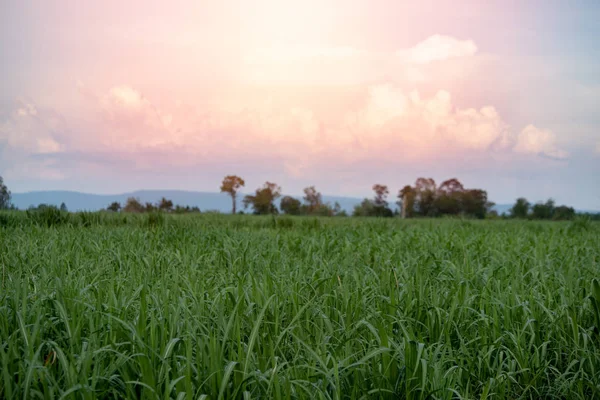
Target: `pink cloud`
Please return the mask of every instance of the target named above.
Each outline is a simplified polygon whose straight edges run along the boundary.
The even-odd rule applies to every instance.
[[[61,120],[51,113],[45,112],[40,112],[32,102],[20,101],[17,109],[10,114],[5,120],[0,122],[0,144],[6,144],[11,150],[27,154],[44,154],[57,153],[62,151],[62,147],[55,137],[55,131],[62,129]]]
[[[522,130],[518,137],[514,150],[521,153],[539,154],[558,159],[564,159],[568,157],[568,153],[557,146],[555,136],[551,131],[537,128],[536,126],[530,124]]]
[[[412,47],[407,49],[403,49],[398,52],[399,57],[405,62],[415,64],[427,64],[436,61],[444,61],[453,58],[472,56],[478,51],[477,46],[473,40],[460,40],[450,36],[436,34],[428,38]]]
[[[454,104],[450,92],[441,90],[428,98],[416,90],[406,91],[391,83],[366,87],[353,96],[354,102],[346,104],[345,108],[332,111],[313,102],[313,95],[287,102],[289,91],[272,92],[266,99],[255,91],[246,92],[246,100],[235,106],[224,99],[228,107],[212,106],[201,110],[176,102],[159,107],[148,97],[130,85],[113,86],[102,95],[87,91],[83,97],[84,109],[93,110],[80,121],[60,143],[45,129],[29,127],[28,143],[30,152],[51,153],[65,150],[82,153],[99,152],[112,153],[135,160],[134,168],[143,169],[193,165],[199,161],[216,163],[231,162],[237,159],[276,162],[292,176],[300,177],[316,165],[344,164],[374,160],[402,165],[411,162],[437,162],[442,155],[492,152],[509,154],[513,150],[518,153],[546,155],[555,158],[564,158],[567,154],[556,146],[551,132],[528,126],[519,134],[515,134],[493,106],[477,108],[461,108]],[[21,105],[10,121],[37,119],[35,108]],[[326,102],[342,102],[348,96],[344,90],[330,95]],[[12,134],[11,146],[17,145]],[[2,132],[12,131],[3,127]]]
[[[472,61],[478,50],[474,40],[461,40],[451,36],[434,35],[412,46],[394,51],[376,51],[349,46],[320,46],[280,45],[263,48],[249,48],[244,50],[243,63],[244,76],[248,81],[260,84],[281,83],[298,85],[307,84],[334,85],[345,85],[362,84],[386,78],[410,83],[434,80],[437,74],[447,75],[449,70],[453,75],[460,74],[462,69]]]

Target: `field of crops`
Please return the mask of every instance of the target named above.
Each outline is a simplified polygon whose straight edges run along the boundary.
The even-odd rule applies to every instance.
[[[202,215],[192,216],[71,214],[50,219],[22,213],[0,214],[0,399],[65,398],[290,399],[394,398],[425,399],[545,398],[568,399],[600,399],[600,284],[600,225],[586,221],[558,223],[507,221],[418,220],[339,218],[328,219]]]

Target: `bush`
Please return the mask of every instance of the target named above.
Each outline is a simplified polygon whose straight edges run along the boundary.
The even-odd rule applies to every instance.
[[[25,211],[29,220],[33,223],[38,225],[47,227],[56,226],[67,224],[70,222],[70,215],[68,212],[62,211],[57,208],[53,206],[48,206],[46,207]]]
[[[292,218],[288,217],[279,217],[275,219],[276,223],[276,227],[280,229],[289,229],[294,227],[294,221]]]
[[[163,226],[165,222],[165,217],[162,212],[158,211],[154,211],[148,213],[145,219],[145,222],[148,227],[154,227]]]
[[[89,227],[93,225],[101,225],[102,223],[102,214],[101,214],[97,212],[79,212],[81,213],[77,213],[81,226],[85,227]]]
[[[18,226],[22,224],[23,220],[23,219],[20,214],[19,214],[12,212],[0,212],[0,228],[4,227],[8,227],[13,228]]]

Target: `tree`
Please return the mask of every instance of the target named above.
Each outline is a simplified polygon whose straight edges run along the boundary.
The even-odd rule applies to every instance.
[[[375,193],[375,195],[374,202],[375,206],[386,207],[388,206],[388,203],[386,199],[389,193],[388,187],[386,185],[376,184],[372,186],[372,188]]]
[[[405,185],[398,193],[398,204],[401,210],[401,214],[402,218],[409,218],[414,216],[414,208],[415,198],[416,194],[414,189],[409,185]]]
[[[352,216],[357,217],[364,217],[373,216],[375,213],[374,208],[375,210],[375,205],[372,200],[368,199],[364,199],[359,205],[355,205],[355,206],[353,210]]]
[[[280,203],[280,207],[282,211],[286,214],[291,215],[299,215],[301,212],[301,202],[297,199],[290,196],[287,196],[283,197]]]
[[[11,193],[8,189],[6,185],[5,185],[2,177],[0,175],[0,209],[10,209],[11,207]]]
[[[336,201],[334,204],[332,211],[334,216],[347,216],[347,214],[345,210],[343,210],[339,202]]]
[[[322,197],[320,193],[316,190],[315,186],[311,186],[304,189],[305,196],[302,198],[304,199],[308,214],[314,213],[318,209],[322,206]]]
[[[60,206],[60,211],[67,212],[68,212],[68,210],[66,205],[63,201]]]
[[[420,215],[425,216],[435,216],[435,210],[436,186],[435,181],[431,178],[418,178],[415,184],[415,188],[416,198],[415,200],[417,211]]]
[[[457,215],[461,213],[462,209],[461,198],[465,189],[463,185],[456,178],[452,178],[443,182],[438,189],[435,201],[435,208],[439,214],[446,215]]]
[[[388,187],[386,185],[376,184],[371,188],[375,191],[375,196],[373,202],[372,216],[381,217],[389,217],[393,216],[393,212],[388,206],[387,197],[389,193]]]
[[[555,205],[554,200],[550,199],[543,203],[540,202],[535,204],[532,208],[531,213],[532,218],[537,219],[553,219]]]
[[[145,209],[138,199],[131,197],[129,198],[128,198],[125,206],[123,209],[124,212],[137,213],[141,213],[145,211]]]
[[[415,184],[415,194],[416,192],[415,200],[416,208],[419,215],[424,216],[432,217],[436,215],[435,205],[436,193],[436,186],[435,181],[431,178],[418,178]]]
[[[167,199],[164,197],[163,196],[158,205],[158,209],[162,211],[168,212],[172,211],[173,207],[173,203],[172,201]]]
[[[510,215],[514,218],[523,218],[521,219],[527,218],[529,211],[530,207],[530,203],[524,198],[518,198],[513,206],[510,210]]]
[[[227,175],[224,179],[220,188],[221,192],[227,193],[231,196],[232,200],[232,214],[236,214],[236,205],[237,193],[239,189],[245,185],[245,181],[241,178],[235,175]]]
[[[276,183],[266,182],[263,187],[256,190],[254,195],[248,195],[244,197],[244,207],[246,208],[251,205],[254,211],[254,214],[277,214],[278,210],[274,203],[275,200],[281,196],[281,189]]]
[[[487,213],[491,203],[488,202],[487,197],[487,192],[483,190],[477,189],[471,189],[462,192],[462,212],[466,215],[474,217],[481,219],[484,219]]]
[[[441,183],[439,188],[438,191],[442,193],[450,194],[452,193],[461,192],[465,190],[463,185],[462,184],[459,180],[455,178],[451,178]]]
[[[573,207],[570,207],[563,205],[559,206],[557,206],[554,210],[553,220],[571,220],[575,218],[576,213]]]
[[[121,204],[118,202],[112,202],[107,208],[108,211],[119,212],[121,208]]]

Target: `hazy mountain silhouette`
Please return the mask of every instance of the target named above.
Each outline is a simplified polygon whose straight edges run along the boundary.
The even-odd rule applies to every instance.
[[[197,206],[203,211],[213,210],[225,213],[231,212],[231,199],[226,193],[185,191],[179,190],[142,190],[134,192],[110,195],[84,193],[72,191],[38,191],[22,193],[13,193],[12,202],[20,209],[26,209],[31,206],[36,206],[42,203],[57,206],[64,202],[70,211],[95,211],[106,208],[109,204],[116,201],[124,205],[128,197],[138,198],[143,204],[147,202],[156,203],[163,197],[172,200],[174,204],[185,206]],[[355,205],[360,204],[363,199],[359,198],[338,196],[331,196],[323,195],[323,201],[333,204],[338,201],[342,209],[351,214]],[[513,206],[509,204],[498,204],[493,207],[499,214],[507,211]],[[238,210],[243,210],[242,199],[245,194],[239,194],[238,201]],[[389,198],[389,203],[392,208],[396,208],[395,198]],[[302,200],[302,195],[292,196]]]
[[[212,192],[200,192],[173,190],[142,190],[128,193],[110,195],[85,193],[70,191],[40,191],[21,193],[13,193],[12,202],[20,209],[25,209],[42,203],[57,206],[64,202],[69,211],[95,211],[106,208],[109,204],[116,201],[124,205],[128,197],[136,197],[143,204],[147,202],[156,203],[163,197],[172,200],[174,204],[185,206],[197,206],[203,211],[214,210],[226,213],[231,212],[231,199],[228,194]],[[341,207],[349,213],[351,213],[355,205],[360,203],[363,199],[337,196],[323,196],[323,200],[333,205],[336,201],[340,203]],[[238,199],[238,210],[243,210],[242,199],[245,194],[240,193]],[[300,199],[303,196],[294,196]]]

